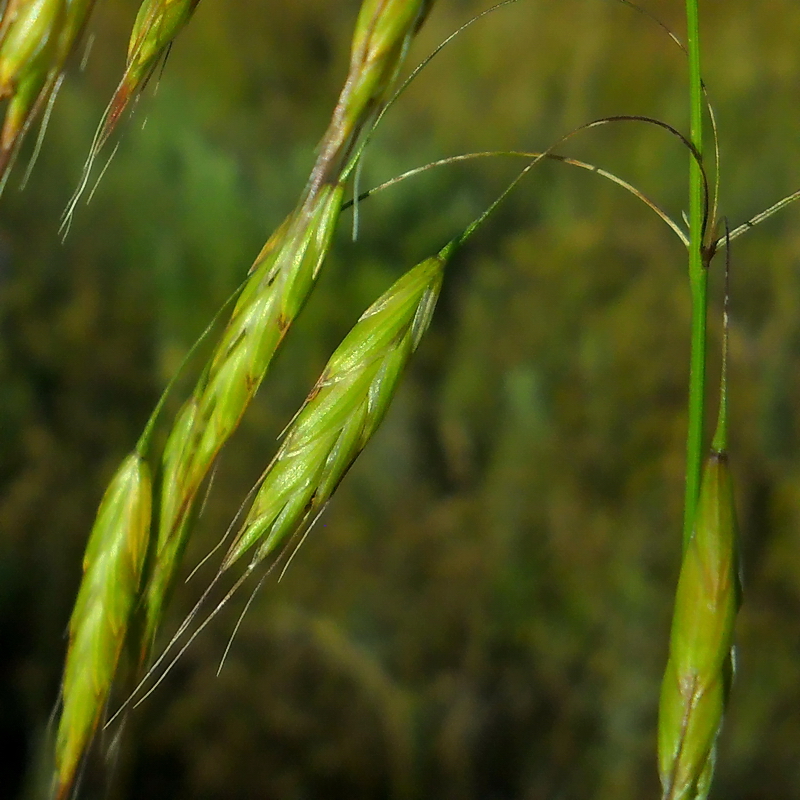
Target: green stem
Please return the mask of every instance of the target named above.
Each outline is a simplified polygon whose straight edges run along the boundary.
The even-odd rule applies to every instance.
[[[683,539],[684,549],[691,537],[701,478],[703,456],[706,354],[707,269],[703,256],[704,199],[701,166],[693,156],[690,161],[689,225],[690,229],[689,270],[692,309],[691,316],[691,342],[686,474],[686,486]],[[689,58],[690,98],[690,140],[702,158],[703,149],[702,134],[703,96],[700,65],[699,19],[698,0],[687,0],[687,46]]]

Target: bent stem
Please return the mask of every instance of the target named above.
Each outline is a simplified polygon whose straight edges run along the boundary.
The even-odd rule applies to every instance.
[[[691,297],[691,338],[685,496],[683,538],[684,550],[691,536],[702,473],[706,369],[707,260],[704,256],[704,238],[706,223],[707,198],[703,197],[702,155],[703,151],[702,131],[703,93],[700,66],[699,19],[698,0],[686,0],[687,24],[687,47],[689,58],[690,104],[690,139],[700,159],[690,158],[689,228],[690,232],[689,261],[689,274]]]

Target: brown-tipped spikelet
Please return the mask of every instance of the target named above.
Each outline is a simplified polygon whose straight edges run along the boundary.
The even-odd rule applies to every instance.
[[[0,140],[0,187],[4,181],[23,138],[33,118],[47,103],[57,84],[65,63],[80,35],[94,5],[94,0],[8,0],[0,20],[0,99],[8,99]]]
[[[143,88],[177,36],[190,19],[200,0],[144,0],[136,17],[129,42],[126,68],[122,79],[110,103],[102,125],[102,129],[95,145],[95,153],[108,138],[131,99]]]
[[[312,201],[280,227],[262,252],[235,307],[230,320],[194,393],[180,411],[164,450],[160,520],[156,555],[147,588],[146,607],[147,618],[142,656],[146,657],[161,616],[164,602],[185,544],[197,492],[219,450],[237,426],[246,408],[259,386],[289,326],[303,306],[329,247],[341,207],[343,188],[338,185],[325,185]]]
[[[736,524],[732,483],[726,453],[713,450],[705,466],[693,534],[685,551],[677,589],[670,644],[670,653],[661,693],[659,721],[659,767],[664,800],[704,800],[708,793],[713,772],[715,746],[732,677],[732,655],[734,624],[740,601]]]
[[[364,0],[359,13],[352,42],[349,72],[331,121],[320,147],[320,156],[312,174],[311,187],[317,186],[339,170],[349,156],[354,142],[363,128],[389,99],[388,92],[401,67],[409,42],[424,21],[433,4],[433,0]]]
[[[147,548],[151,515],[151,480],[148,466],[137,452],[125,458],[103,497],[87,546],[83,564],[84,572],[69,628],[69,642],[62,688],[62,710],[56,743],[56,793],[59,798],[67,796],[84,753],[96,728],[108,697],[138,591]]]
[[[323,508],[345,474],[383,419],[403,370],[430,321],[440,289],[444,267],[454,248],[451,244],[438,255],[419,264],[400,279],[363,315],[333,355],[301,410],[288,429],[282,446],[265,473],[250,512],[222,564],[221,571],[227,569],[246,552],[257,545],[251,564],[252,568],[280,546],[285,539]]]

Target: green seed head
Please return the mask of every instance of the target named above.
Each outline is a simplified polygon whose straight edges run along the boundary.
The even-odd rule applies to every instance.
[[[430,10],[434,0],[364,0],[357,21],[352,42],[349,72],[330,125],[323,139],[318,160],[311,181],[312,190],[340,170],[350,154],[353,144],[364,127],[389,99],[389,91],[401,67],[409,44]]]
[[[720,728],[732,674],[731,657],[735,617],[740,603],[737,551],[737,534],[732,483],[726,454],[714,451],[706,463],[696,515],[694,531],[685,552],[678,583],[670,644],[670,655],[662,687],[659,722],[659,767],[665,800],[703,800],[707,794],[713,769],[714,745]]]
[[[55,88],[68,56],[74,47],[93,6],[94,0],[10,0],[6,4],[0,24],[0,99],[9,98],[0,136],[0,188],[4,182],[20,144],[33,118],[47,103]]]
[[[145,635],[142,651],[146,658],[161,619],[163,608],[187,540],[198,491],[220,449],[238,425],[246,408],[259,386],[289,326],[301,309],[315,281],[322,262],[328,251],[341,206],[343,186],[326,184],[316,196],[287,220],[270,240],[257,261],[210,362],[193,395],[181,410],[166,445],[163,458],[163,491],[156,556],[147,589]]]
[[[308,520],[321,510],[384,417],[403,369],[429,323],[440,288],[446,258],[441,254],[423,262],[405,275],[364,314],[335,352],[301,410],[288,429],[283,444],[264,476],[254,503],[236,539],[223,562],[222,570],[227,569],[251,548],[257,547],[251,567],[263,560]]]
[[[54,52],[65,10],[65,0],[22,0],[6,8],[3,21],[3,37],[0,43],[0,96],[5,97],[13,95],[18,85],[29,80],[33,74],[43,83],[51,56]]]
[[[136,452],[127,457],[112,480],[101,502],[84,557],[84,572],[69,627],[69,643],[62,689],[62,713],[59,723],[56,748],[56,779],[59,798],[68,794],[82,757],[97,726],[109,693],[138,592],[148,543],[151,513],[151,481],[148,466]]]

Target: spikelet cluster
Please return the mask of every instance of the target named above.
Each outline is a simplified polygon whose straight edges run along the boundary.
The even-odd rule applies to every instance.
[[[143,663],[148,657],[194,516],[198,491],[219,451],[231,435],[262,380],[281,341],[310,294],[330,246],[339,215],[349,165],[345,163],[355,136],[368,124],[376,107],[387,100],[387,89],[400,67],[408,44],[430,8],[433,0],[364,0],[356,25],[349,72],[302,200],[267,243],[256,260],[229,323],[194,394],[179,413],[163,457],[162,495],[156,556],[145,599],[146,619],[141,651]]]
[[[67,59],[79,38],[94,5],[94,0],[7,0],[0,21],[0,99],[7,99],[8,103],[0,137],[0,187],[4,183],[23,138],[36,114],[46,106],[56,88]]]
[[[705,800],[709,790],[714,766],[715,746],[733,674],[733,639],[735,618],[741,601],[737,549],[737,533],[732,482],[726,453],[713,450],[705,465],[693,534],[684,554],[676,595],[668,662],[662,686],[659,719],[659,767],[664,800]]]
[[[383,419],[405,365],[428,327],[440,290],[444,267],[454,248],[452,244],[437,255],[419,264],[400,279],[372,306],[366,311],[333,355],[302,408],[288,429],[281,447],[262,478],[259,490],[243,525],[222,564],[221,571],[226,570],[252,548],[257,547],[249,567],[254,567],[272,553],[292,534],[321,510]]]
[[[56,783],[61,797],[67,793],[106,703],[135,604],[145,606],[139,652],[141,665],[146,664],[196,511],[198,491],[219,451],[239,423],[286,332],[307,299],[328,251],[341,209],[345,180],[353,164],[346,161],[353,141],[385,98],[387,87],[398,70],[407,45],[431,3],[418,0],[365,1],[358,22],[351,69],[313,171],[298,206],[270,238],[253,265],[230,318],[195,389],[178,414],[164,449],[154,493],[158,515],[151,523],[151,485],[146,463],[137,454],[128,458],[105,494],[88,546],[84,575],[70,628],[70,641],[62,693],[63,712],[59,728]],[[137,19],[128,60],[130,73],[144,79],[197,5],[197,0],[145,0]],[[357,439],[363,444],[377,424],[391,392],[395,378],[373,374],[373,402]],[[401,336],[400,351],[375,335],[393,354],[385,353],[385,370],[400,369],[400,352],[415,347],[421,329],[419,323]],[[102,144],[103,130],[114,115],[113,100],[91,157]],[[140,587],[145,556],[148,564],[145,584]],[[366,332],[370,323],[366,318],[359,329]],[[336,479],[329,477],[330,492],[343,472]],[[39,0],[40,6],[57,0]],[[321,397],[329,390],[320,385]]]
[[[101,502],[85,553],[83,565],[84,573],[69,625],[69,642],[62,688],[63,707],[58,729],[56,749],[56,771],[57,797],[68,795],[83,754],[97,726],[109,693],[127,631],[129,619],[137,599],[147,548],[151,518],[151,480],[148,466],[140,455],[135,452],[126,458],[113,478]]]

